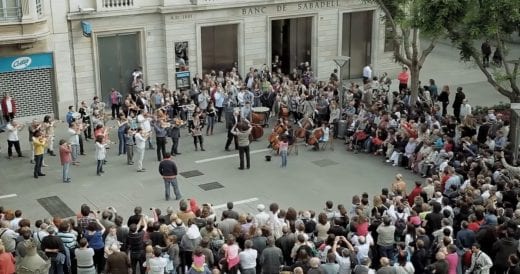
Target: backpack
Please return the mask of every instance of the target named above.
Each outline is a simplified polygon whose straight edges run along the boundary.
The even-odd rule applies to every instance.
[[[401,214],[403,214],[402,217],[399,217],[398,213],[395,213],[397,219],[395,223],[395,237],[396,241],[401,241],[402,239],[405,235],[407,224],[405,219],[404,218],[404,213]]]

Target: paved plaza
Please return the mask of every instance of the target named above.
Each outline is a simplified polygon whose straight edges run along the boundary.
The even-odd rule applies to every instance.
[[[343,140],[336,140],[334,150],[310,151],[304,146],[300,146],[298,155],[290,155],[287,169],[280,169],[280,158],[274,157],[270,163],[263,159],[268,154],[266,138],[271,128],[265,129],[264,137],[251,145],[252,166],[251,170],[238,170],[238,151],[224,152],[225,134],[224,123],[220,123],[213,136],[204,136],[205,152],[194,151],[191,137],[184,130],[181,140],[181,156],[174,158],[180,172],[197,171],[201,175],[187,178],[179,174],[178,179],[183,198],[195,198],[201,203],[210,202],[218,207],[228,201],[238,201],[238,211],[255,212],[256,204],[277,201],[283,209],[291,205],[297,209],[322,209],[325,200],[330,200],[350,207],[351,196],[365,192],[371,194],[378,193],[382,187],[389,187],[396,173],[402,173],[410,188],[415,180],[422,180],[405,170],[383,163],[383,158],[361,153],[357,154],[345,151]],[[117,156],[117,144],[108,151],[107,164],[103,178],[95,174],[94,142],[85,143],[87,156],[80,156],[81,166],[71,166],[72,184],[61,183],[61,168],[58,157],[45,156],[45,162],[48,166],[43,169],[47,176],[34,179],[28,157],[6,160],[6,134],[0,134],[0,139],[2,149],[0,161],[0,204],[6,208],[22,208],[24,215],[32,220],[50,215],[36,200],[57,195],[69,207],[76,212],[84,202],[95,209],[103,209],[112,205],[125,217],[130,215],[134,206],[139,205],[146,209],[153,207],[164,209],[170,205],[177,206],[177,202],[165,202],[163,182],[157,171],[158,164],[155,150],[146,150],[144,166],[149,170],[143,173],[136,172],[136,166],[126,166],[126,156]],[[425,64],[422,81],[432,78],[436,79],[438,86],[446,84],[463,86],[471,105],[492,105],[505,100],[485,82],[482,73],[473,67],[457,62],[458,52],[446,44],[439,44]],[[24,154],[30,156],[26,127],[20,137]],[[56,142],[66,134],[66,123],[59,123],[57,131]],[[117,135],[113,129],[112,140],[117,142]],[[512,50],[519,52],[519,45],[514,45]],[[220,188],[204,190],[215,186]],[[112,120],[109,125],[115,124]]]

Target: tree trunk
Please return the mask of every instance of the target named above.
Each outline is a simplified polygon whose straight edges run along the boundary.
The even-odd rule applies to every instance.
[[[517,165],[519,162],[519,155],[520,135],[520,116],[519,118],[517,112],[520,112],[520,110],[511,109],[510,132],[510,139],[512,147],[512,165]],[[511,98],[511,103],[520,103],[520,98]]]
[[[419,92],[419,85],[420,69],[416,62],[413,62],[411,67],[410,68],[410,87],[411,95],[410,106],[414,108],[415,108]]]

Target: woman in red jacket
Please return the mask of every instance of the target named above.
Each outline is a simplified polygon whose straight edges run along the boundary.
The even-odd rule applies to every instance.
[[[398,77],[399,83],[399,91],[401,91],[408,88],[407,87],[407,86],[409,78],[408,68],[407,67],[403,67],[403,70],[399,73]]]

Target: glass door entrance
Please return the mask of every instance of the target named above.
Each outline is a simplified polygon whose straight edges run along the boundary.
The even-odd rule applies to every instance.
[[[272,63],[274,67],[278,64],[284,74],[290,73],[293,69],[298,67],[302,63],[307,62],[311,63],[311,56],[312,46],[311,42],[312,32],[312,17],[303,17],[299,18],[293,18],[274,20],[271,21],[271,48]]]
[[[362,11],[364,12],[347,13],[343,14],[342,39],[342,55],[351,57],[350,61],[344,70],[342,70],[342,79],[361,78],[362,76],[362,71],[365,66],[370,64],[371,58],[372,25],[373,11]]]
[[[201,40],[202,70],[204,74],[211,72],[211,70],[229,72],[233,67],[235,62],[238,62],[238,25],[236,24],[227,25],[207,26],[201,28]]]

